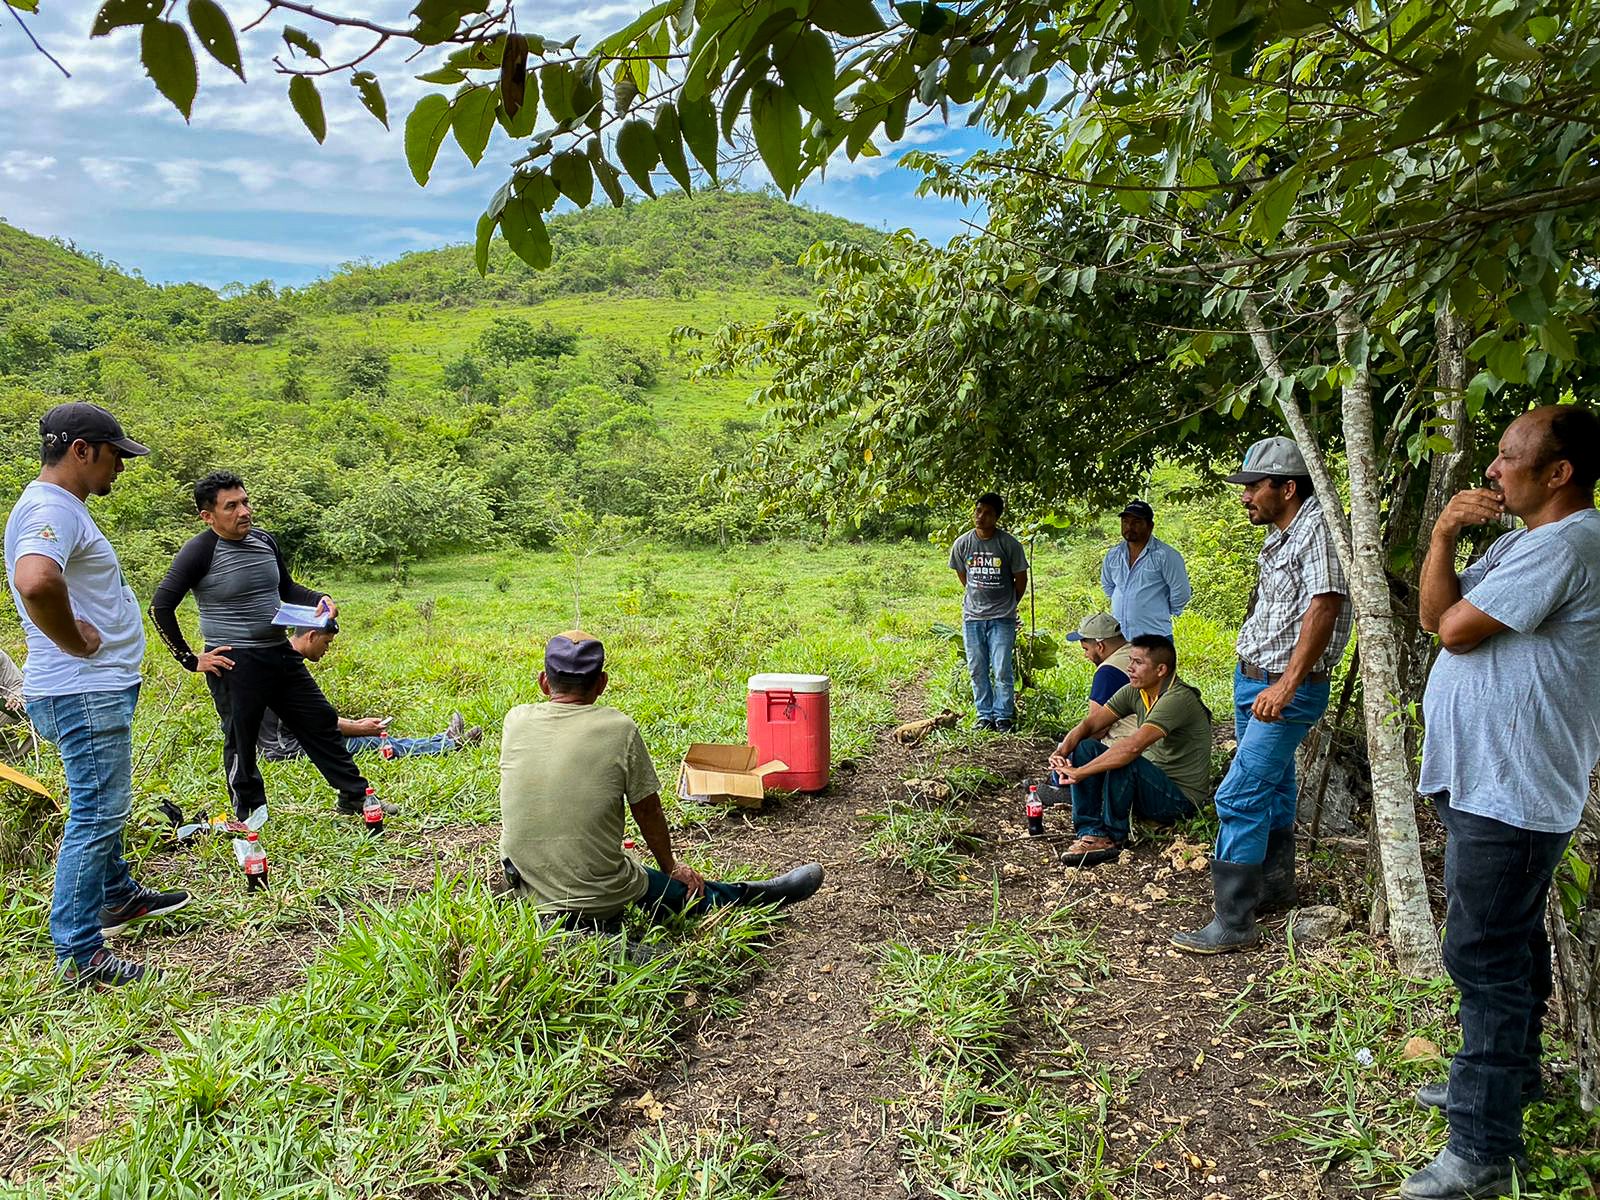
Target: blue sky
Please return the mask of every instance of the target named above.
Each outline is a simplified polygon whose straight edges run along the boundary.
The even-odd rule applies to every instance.
[[[503,181],[515,151],[499,132],[476,171],[448,141],[427,189],[418,188],[405,165],[401,139],[404,117],[425,87],[411,79],[445,54],[437,50],[408,65],[401,47],[372,59],[388,98],[392,131],[387,132],[362,108],[347,81],[334,77],[322,86],[330,129],[319,148],[293,113],[270,58],[283,52],[280,18],[243,37],[247,85],[200,52],[200,91],[189,126],[142,73],[136,29],[93,40],[87,34],[99,0],[40,0],[41,13],[26,19],[33,33],[73,74],[67,80],[27,42],[10,9],[0,3],[0,111],[7,113],[0,149],[0,217],[33,233],[67,238],[157,282],[193,280],[214,286],[270,278],[281,284],[304,284],[356,259],[388,260],[412,250],[468,239],[487,198]],[[964,211],[954,203],[914,197],[916,175],[894,164],[904,145],[876,159],[836,162],[825,181],[808,184],[797,197],[803,203],[885,229],[908,227],[940,244],[961,230]],[[590,42],[638,12],[633,3],[555,1],[538,7],[536,32]],[[911,131],[918,147],[960,155],[978,144],[971,131],[924,127]],[[353,57],[368,46],[360,36],[297,19],[321,43],[330,62]],[[330,2],[329,10],[402,25],[410,3]],[[238,28],[260,13],[257,4],[222,0]],[[747,186],[766,182],[758,166],[743,177]]]

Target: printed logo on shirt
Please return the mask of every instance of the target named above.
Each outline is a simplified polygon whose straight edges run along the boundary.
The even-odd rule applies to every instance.
[[[992,588],[1002,586],[1005,581],[1003,557],[999,553],[980,551],[973,551],[966,556],[966,566],[969,582],[980,588]]]
[[[41,540],[48,541],[58,541],[58,536],[52,525],[46,523],[37,532],[35,536]]]

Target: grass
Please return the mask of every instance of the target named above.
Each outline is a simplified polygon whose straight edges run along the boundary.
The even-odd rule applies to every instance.
[[[757,967],[759,940],[776,918],[747,909],[705,924],[642,967],[617,958],[613,941],[564,932],[540,921],[529,906],[495,900],[482,884],[439,878],[431,889],[399,909],[368,908],[313,965],[303,986],[282,994],[253,1014],[220,1014],[207,1026],[180,1032],[180,1042],[123,1104],[129,1120],[63,1163],[52,1190],[67,1198],[136,1195],[243,1197],[267,1195],[390,1194],[433,1186],[485,1184],[529,1147],[567,1128],[609,1100],[615,1075],[648,1066],[670,1047],[686,988],[710,988]]]
[[[1091,992],[1106,965],[1088,938],[1068,930],[1065,909],[1030,923],[996,919],[968,931],[939,951],[901,943],[885,949],[873,1024],[901,1032],[921,1085],[918,1092],[906,1098],[900,1151],[910,1177],[928,1193],[941,1198],[1114,1197],[1121,1170],[1107,1161],[1106,1123],[1111,1104],[1122,1094],[1128,1080],[1107,1068],[1091,1068],[1070,1031],[1054,1015],[1053,998],[1063,991]],[[1068,1069],[1041,1070],[1032,1048],[1046,1043],[1051,1061],[1068,1060]]]
[[[1268,979],[1264,988],[1241,995],[1237,1005],[1263,1006],[1277,1021],[1264,1046],[1280,1053],[1285,1067],[1319,1083],[1327,1104],[1307,1120],[1283,1113],[1284,1138],[1296,1141],[1320,1156],[1325,1169],[1339,1164],[1360,1184],[1392,1184],[1429,1162],[1446,1136],[1442,1115],[1413,1103],[1416,1088],[1447,1073],[1444,1057],[1406,1057],[1406,1045],[1413,1038],[1425,1039],[1449,1054],[1460,1042],[1453,1016],[1454,992],[1447,980],[1419,983],[1401,978],[1366,940],[1351,936],[1325,948],[1293,953],[1288,963]],[[1524,1122],[1532,1173],[1523,1182],[1523,1195],[1572,1198],[1594,1195],[1600,1180],[1600,1118],[1581,1112],[1569,1083],[1561,1093],[1527,1110]],[[1547,1031],[1547,1056],[1560,1057]]]
[[[618,1165],[618,1182],[606,1191],[604,1200],[776,1200],[784,1186],[781,1151],[770,1142],[755,1140],[739,1129],[698,1130],[688,1144],[672,1144],[665,1132],[641,1138],[638,1164],[631,1168]]]

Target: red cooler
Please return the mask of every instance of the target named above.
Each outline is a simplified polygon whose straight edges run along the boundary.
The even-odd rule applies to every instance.
[[[784,674],[758,674],[748,678],[747,727],[748,741],[759,749],[758,761],[781,760],[789,766],[787,771],[766,776],[765,785],[773,790],[820,791],[828,786],[830,766],[829,676],[822,675]]]

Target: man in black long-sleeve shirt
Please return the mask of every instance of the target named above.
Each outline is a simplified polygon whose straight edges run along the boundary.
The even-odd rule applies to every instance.
[[[332,618],[337,610],[329,598],[294,582],[273,537],[254,527],[247,493],[240,477],[229,472],[214,472],[195,484],[195,506],[208,529],[183,545],[157,590],[150,611],[162,639],[182,667],[205,674],[223,728],[225,778],[236,816],[242,819],[267,800],[257,761],[257,740],[264,713],[269,707],[300,742],[306,754],[339,795],[338,808],[343,813],[361,813],[367,786],[337,729],[337,714],[287,640],[288,630],[272,622],[281,601],[312,606]],[[192,591],[198,608],[204,648],[199,655],[192,651],[176,619],[176,607]]]

